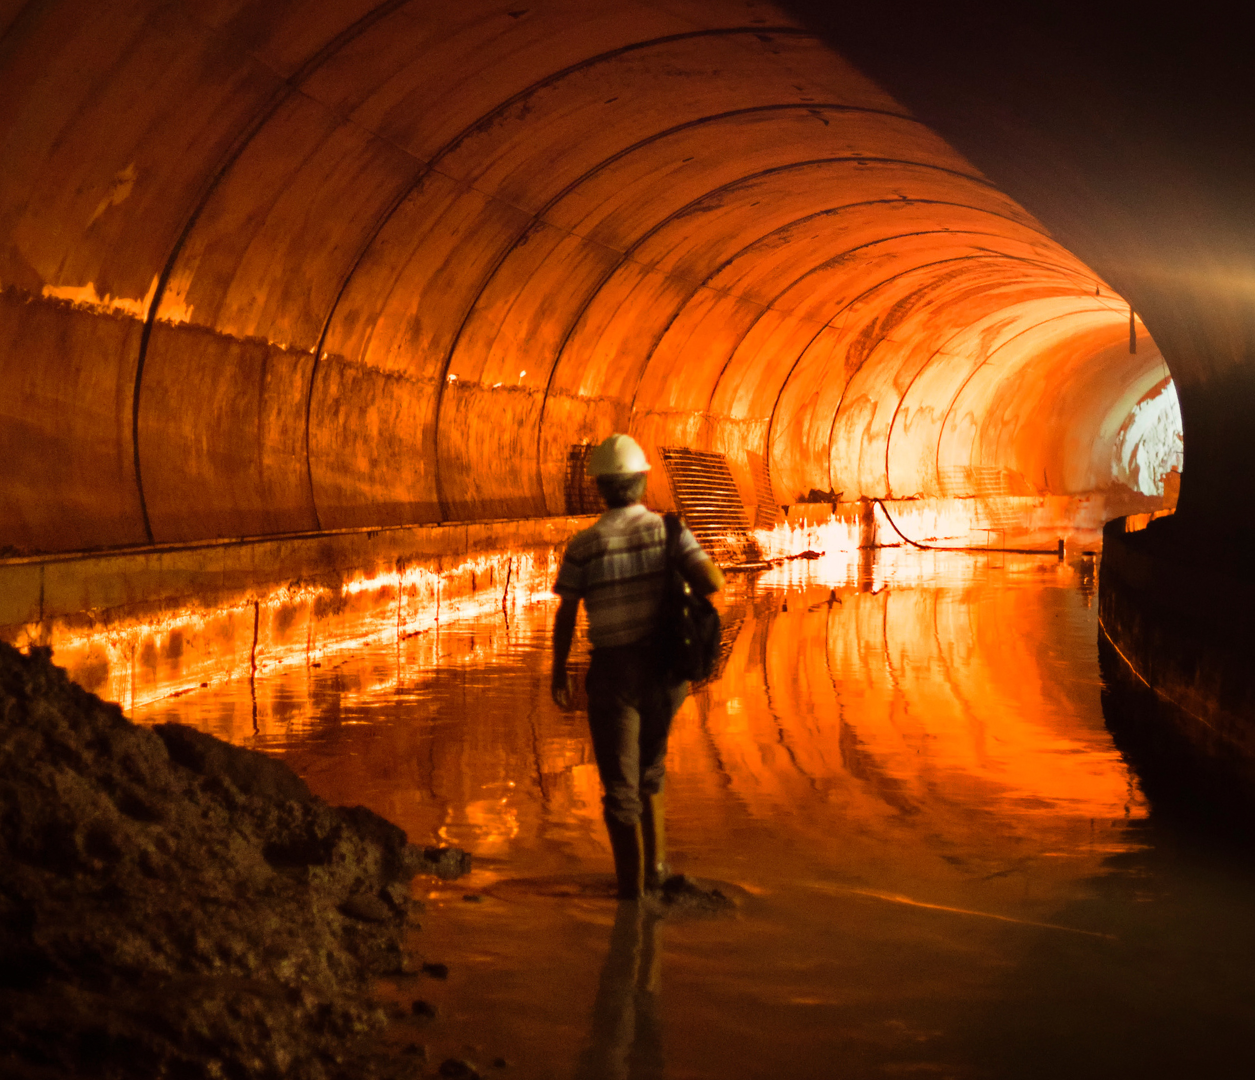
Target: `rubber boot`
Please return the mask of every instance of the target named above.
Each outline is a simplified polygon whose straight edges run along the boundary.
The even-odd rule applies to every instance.
[[[641,825],[637,822],[629,825],[607,816],[606,823],[613,855],[618,886],[617,896],[621,899],[639,899],[643,894],[644,867]]]
[[[643,837],[644,871],[644,888],[651,891],[659,890],[669,875],[669,869],[666,862],[665,817],[665,801],[663,791],[644,797],[641,824]]]

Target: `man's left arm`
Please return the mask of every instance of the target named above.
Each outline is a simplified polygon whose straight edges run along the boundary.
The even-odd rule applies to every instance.
[[[725,583],[725,577],[720,568],[707,556],[703,554],[703,558],[688,570],[686,577],[694,591],[701,595],[710,595],[721,590]]]
[[[677,548],[678,564],[684,577],[695,592],[704,596],[720,591],[726,582],[723,573],[702,548],[686,525],[679,534]]]

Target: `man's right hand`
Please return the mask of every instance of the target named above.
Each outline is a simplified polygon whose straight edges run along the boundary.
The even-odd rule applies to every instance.
[[[704,558],[692,571],[690,577],[690,583],[697,592],[701,595],[707,596],[722,590],[725,584],[725,576],[719,567],[709,558]]]
[[[564,712],[572,708],[574,695],[570,675],[564,670],[554,672],[551,683],[551,693],[554,701]]]
[[[572,708],[574,697],[570,678],[566,666],[574,634],[579,599],[564,596],[555,615],[553,639],[553,662],[551,686],[551,692],[554,702],[564,711]]]

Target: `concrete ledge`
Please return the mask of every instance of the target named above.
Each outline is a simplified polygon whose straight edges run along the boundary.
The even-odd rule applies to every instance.
[[[1126,533],[1124,518],[1110,522],[1105,529],[1099,584],[1100,633],[1110,654],[1105,669],[1150,691],[1154,698],[1144,698],[1130,724],[1177,760],[1183,773],[1236,784],[1255,794],[1255,581],[1240,563],[1191,538],[1182,524],[1167,517],[1138,532]]]
[[[554,518],[354,530],[0,560],[0,639],[20,646],[51,645],[56,659],[81,685],[130,707],[203,685],[248,676],[281,663],[312,662],[327,649],[416,633],[464,614],[497,607],[503,611],[549,592],[564,542],[592,518]]]
[[[396,564],[451,565],[470,556],[526,548],[548,548],[561,543],[592,519],[554,518],[349,530],[259,538],[244,538],[106,552],[71,553],[0,560],[0,637],[12,641],[14,628],[41,621],[87,614],[93,619],[186,601],[212,604],[214,599],[259,590],[266,593],[277,583],[302,582],[336,584],[347,575],[368,575],[383,568],[396,569]]]

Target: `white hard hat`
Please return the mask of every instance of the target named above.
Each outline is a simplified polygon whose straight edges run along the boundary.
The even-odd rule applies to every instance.
[[[630,436],[622,434],[613,434],[593,449],[588,461],[588,472],[595,477],[619,475],[629,475],[647,472],[651,468],[641,447]]]

